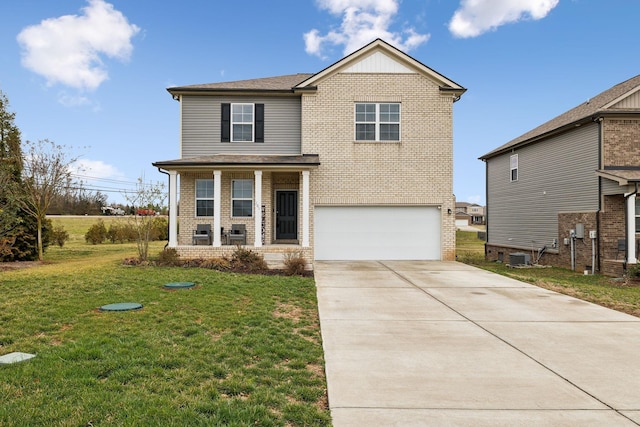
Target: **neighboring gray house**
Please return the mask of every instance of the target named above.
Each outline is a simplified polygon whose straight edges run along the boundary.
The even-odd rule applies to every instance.
[[[589,100],[490,152],[479,158],[486,162],[487,194],[487,232],[486,255],[489,260],[509,260],[509,254],[523,251],[542,264],[571,267],[579,271],[586,269],[617,276],[621,274],[627,264],[636,263],[637,254],[636,233],[640,232],[640,204],[636,205],[636,195],[640,178],[640,75],[612,87]]]

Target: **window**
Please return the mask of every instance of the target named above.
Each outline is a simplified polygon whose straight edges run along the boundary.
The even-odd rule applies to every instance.
[[[636,233],[640,233],[640,202],[639,198],[636,198],[635,207],[635,229]]]
[[[242,103],[223,103],[221,106],[221,142],[253,142],[260,143],[264,142],[264,104]]]
[[[253,104],[231,104],[231,127],[232,131],[231,138],[232,142],[245,141],[253,142],[253,119],[254,115],[253,110]]]
[[[510,181],[513,182],[518,181],[518,154],[515,154],[510,156]]]
[[[195,193],[196,203],[196,217],[209,216],[214,216],[214,183],[213,179],[196,179],[196,189]]]
[[[232,180],[232,217],[252,217],[253,193],[253,181],[249,179],[245,179],[241,180]]]
[[[356,141],[400,141],[400,103],[355,103],[355,137]]]

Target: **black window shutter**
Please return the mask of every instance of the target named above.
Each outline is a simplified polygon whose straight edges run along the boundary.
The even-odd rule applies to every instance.
[[[221,142],[230,142],[230,117],[231,111],[229,103],[222,103],[221,106]]]
[[[255,143],[264,143],[264,104],[255,104]]]

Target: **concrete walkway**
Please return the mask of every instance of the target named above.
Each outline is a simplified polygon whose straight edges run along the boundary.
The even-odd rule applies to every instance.
[[[326,363],[329,402],[335,427],[361,426],[640,426],[640,319],[579,300],[458,263],[412,261],[366,262],[316,262],[314,266]]]

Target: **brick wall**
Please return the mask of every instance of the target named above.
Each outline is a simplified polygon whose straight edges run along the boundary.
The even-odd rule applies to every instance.
[[[452,96],[441,94],[438,85],[428,78],[415,74],[388,74],[338,73],[318,83],[317,93],[302,95],[302,152],[320,155],[321,167],[311,172],[310,187],[312,210],[314,205],[394,205],[401,206],[424,205],[441,206],[442,212],[455,211],[452,176],[453,172]],[[355,102],[399,102],[401,106],[401,142],[354,142],[354,106]],[[455,216],[443,214],[442,219],[441,247],[443,260],[455,259]]]
[[[607,118],[602,122],[603,130],[603,160],[605,166],[632,166],[637,167],[640,163],[640,119],[615,119]]]
[[[592,263],[592,241],[589,237],[589,230],[597,230],[597,212],[582,212],[558,213],[558,233],[559,239],[557,259],[553,265],[567,268],[571,268],[571,245],[564,245],[564,238],[569,238],[571,229],[575,229],[577,224],[583,224],[584,228],[584,239],[575,239],[574,251],[575,249],[575,271],[591,270]],[[598,270],[597,247],[597,239],[596,241],[596,256],[595,269]]]

